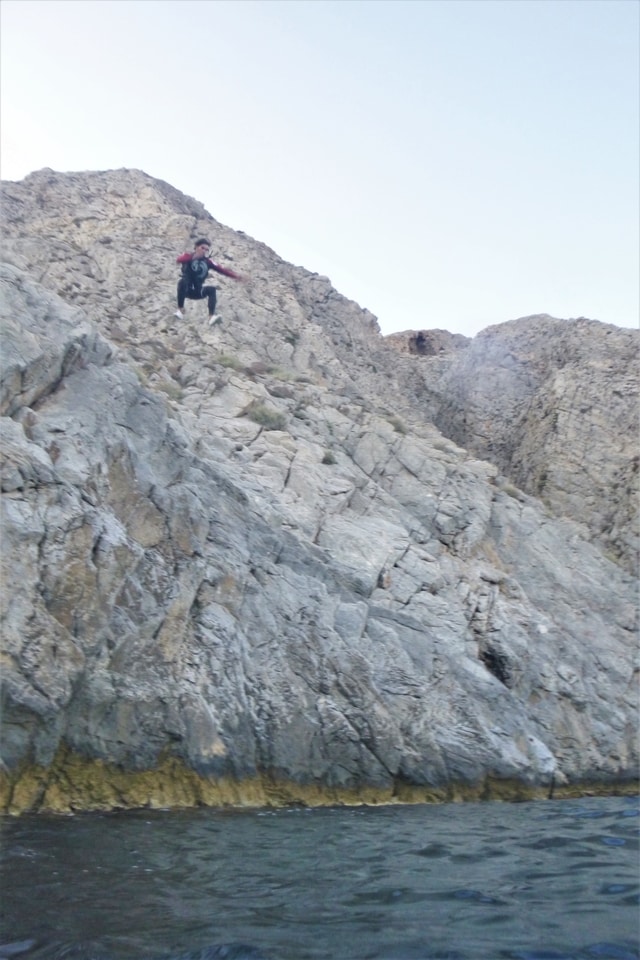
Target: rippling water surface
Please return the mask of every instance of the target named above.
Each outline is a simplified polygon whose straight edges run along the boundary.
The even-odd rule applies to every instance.
[[[503,960],[636,960],[638,956],[639,913],[638,798],[601,798],[516,804],[496,803],[399,807],[233,812],[224,811],[150,812],[81,815],[68,818],[24,817],[2,823],[0,957],[40,960],[63,956],[81,960],[137,960],[178,955],[214,944],[248,943],[272,960]],[[226,956],[248,957],[251,952],[239,949]]]

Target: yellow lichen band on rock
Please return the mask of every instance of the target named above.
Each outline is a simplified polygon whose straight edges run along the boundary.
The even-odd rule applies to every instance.
[[[517,781],[487,778],[476,784],[455,784],[438,788],[400,783],[387,787],[363,786],[356,789],[334,788],[319,784],[300,784],[289,781],[277,781],[265,774],[244,780],[216,779],[202,777],[175,758],[165,758],[153,769],[141,771],[126,770],[98,759],[85,759],[62,748],[49,768],[28,765],[11,775],[5,772],[0,777],[0,807],[3,813],[14,815],[30,812],[63,813],[125,809],[155,809],[209,807],[255,808],[294,805],[308,806],[410,804],[496,800],[517,801],[549,798],[549,786],[531,786]],[[581,783],[560,786],[553,795],[557,798],[591,795],[631,795],[637,793],[640,786],[637,781],[619,783]]]

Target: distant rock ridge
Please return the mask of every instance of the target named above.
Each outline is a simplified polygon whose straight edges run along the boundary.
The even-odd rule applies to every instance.
[[[461,349],[470,343],[470,338],[457,334],[452,334],[445,330],[418,330],[391,334],[386,337],[386,342],[393,346],[396,350],[416,356],[434,356],[446,353],[457,349]]]
[[[489,460],[526,492],[542,499],[554,515],[570,517],[586,526],[590,534],[615,560],[636,571],[640,549],[639,458],[638,436],[640,335],[637,330],[619,328],[583,318],[563,320],[541,314],[490,327],[463,345],[437,338],[438,349],[414,350],[418,336],[430,344],[434,342],[427,333],[398,335],[386,339],[400,349],[402,337],[410,352],[423,356],[422,372],[428,397],[424,405],[425,414],[449,437],[483,459]],[[446,353],[444,363],[431,360],[434,353]]]
[[[399,802],[633,789],[637,786],[636,587],[631,558],[635,541],[622,525],[631,513],[631,394],[637,387],[632,337],[597,322],[529,318],[490,328],[469,342],[432,330],[415,351],[381,336],[375,317],[335,291],[327,278],[286,263],[265,245],[216,222],[198,202],[139,171],[63,174],[45,170],[3,187],[0,418],[2,434],[2,807],[9,812],[207,804]],[[219,278],[222,328],[207,327],[205,303],[189,304],[184,322],[174,319],[175,257],[201,233],[211,238],[213,258],[252,278],[246,286]],[[611,399],[612,411],[595,410],[598,389]],[[547,478],[541,487],[541,443],[547,452]],[[614,509],[606,523],[602,511],[607,489]],[[523,490],[524,481],[540,487],[544,501]]]

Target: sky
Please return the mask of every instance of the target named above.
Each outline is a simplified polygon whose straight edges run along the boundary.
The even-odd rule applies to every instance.
[[[583,316],[622,326],[639,325],[640,3],[633,0],[5,0],[0,3],[0,176],[15,181],[42,167],[68,171],[138,168],[202,202],[215,219],[268,245],[285,260],[329,277],[335,288],[377,316],[382,332],[438,328],[472,336],[489,325],[542,312],[562,318]],[[212,258],[225,260],[213,237]]]

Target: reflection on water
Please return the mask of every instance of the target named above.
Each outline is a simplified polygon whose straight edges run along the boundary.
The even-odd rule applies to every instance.
[[[27,817],[3,821],[0,958],[92,960],[138,960],[179,955],[215,944],[246,944],[273,960],[638,960],[638,799],[601,798],[511,805],[498,803],[399,807],[234,811],[146,812],[82,815],[71,818]],[[209,957],[250,958],[248,948],[218,948]]]

